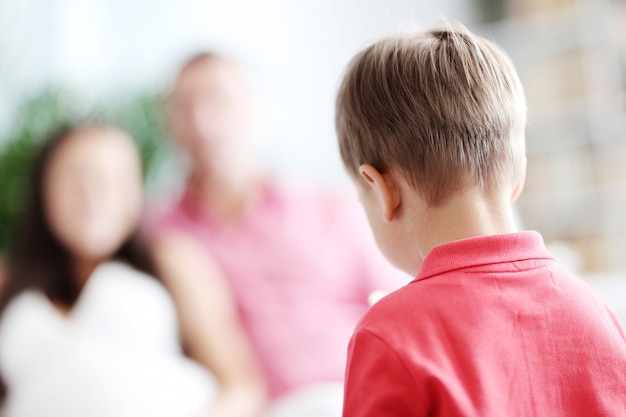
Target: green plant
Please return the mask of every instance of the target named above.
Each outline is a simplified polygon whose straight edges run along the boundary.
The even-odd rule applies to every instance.
[[[128,131],[137,142],[142,158],[145,179],[148,186],[154,187],[159,180],[161,168],[167,165],[172,153],[170,149],[162,113],[162,99],[159,94],[142,93],[116,98],[105,102],[88,105],[77,95],[69,91],[57,88],[47,88],[26,99],[18,107],[10,128],[4,135],[0,136],[0,254],[6,251],[9,246],[14,227],[22,208],[23,195],[28,178],[28,170],[31,159],[39,145],[56,129],[63,124],[87,120],[95,120],[113,123]]]
[[[173,146],[168,134],[163,113],[163,99],[161,95],[148,93],[142,93],[112,101],[110,105],[103,110],[105,119],[119,126],[130,133],[137,143],[141,154],[145,181],[148,186],[157,186],[164,167],[172,162]]]

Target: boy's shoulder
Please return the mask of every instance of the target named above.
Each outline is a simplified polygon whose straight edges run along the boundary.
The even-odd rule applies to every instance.
[[[395,334],[410,323],[411,327],[420,326],[413,318],[421,313],[417,311],[423,311],[430,308],[429,304],[432,304],[432,300],[429,301],[427,291],[423,291],[420,281],[413,280],[408,284],[386,295],[377,301],[368,309],[359,322],[354,333],[363,332],[371,333],[384,339],[388,335]]]

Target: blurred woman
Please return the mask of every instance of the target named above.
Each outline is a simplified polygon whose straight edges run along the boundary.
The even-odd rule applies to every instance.
[[[7,279],[0,304],[0,373],[6,387],[2,408],[3,417],[142,417],[254,416],[263,403],[263,389],[227,292],[216,269],[204,257],[199,257],[193,244],[182,237],[172,236],[155,244],[153,260],[142,245],[138,231],[142,210],[141,168],[136,147],[127,134],[111,126],[85,125],[63,129],[46,143],[35,160],[21,229],[8,263]],[[182,345],[189,356],[183,354]]]

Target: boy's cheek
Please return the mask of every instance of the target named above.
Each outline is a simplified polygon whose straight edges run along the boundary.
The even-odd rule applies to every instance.
[[[387,223],[387,229],[380,231],[380,235],[377,241],[379,248],[385,257],[392,265],[401,270],[414,277],[418,274],[420,268],[423,260],[420,256],[412,251],[408,250],[410,243],[408,244],[403,240],[403,236],[391,230]]]

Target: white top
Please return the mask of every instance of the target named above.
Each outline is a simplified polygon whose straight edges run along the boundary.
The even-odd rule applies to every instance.
[[[109,262],[98,267],[85,285],[77,302],[68,315],[62,315],[42,292],[27,291],[16,297],[7,307],[0,321],[0,373],[9,390],[3,409],[2,417],[195,417],[214,400],[217,388],[213,378],[204,368],[183,356],[180,346],[175,308],[169,294],[158,281],[121,263]]]

